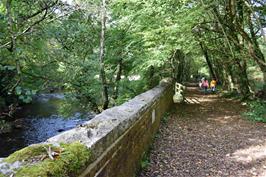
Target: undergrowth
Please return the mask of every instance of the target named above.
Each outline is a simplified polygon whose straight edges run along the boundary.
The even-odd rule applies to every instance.
[[[222,92],[221,97],[226,98],[236,99],[240,99],[241,97],[239,93],[235,90],[234,91],[230,91],[224,92],[226,91]]]
[[[244,113],[244,116],[250,120],[253,121],[262,122],[266,123],[266,102],[260,101],[252,101],[248,103],[248,107],[249,107],[247,112]]]

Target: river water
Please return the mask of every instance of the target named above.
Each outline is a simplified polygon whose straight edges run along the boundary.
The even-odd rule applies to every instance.
[[[21,108],[16,114],[16,118],[18,118],[14,124],[15,125],[11,133],[0,134],[0,157],[5,157],[17,150],[27,146],[31,144],[38,143],[44,141],[49,138],[62,132],[68,130],[77,126],[94,117],[94,114],[88,112],[81,106],[65,98],[64,94],[41,94],[36,97],[31,104],[26,105]]]

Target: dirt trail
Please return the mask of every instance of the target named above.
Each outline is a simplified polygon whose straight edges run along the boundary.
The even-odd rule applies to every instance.
[[[189,88],[187,94],[187,100],[191,103],[174,106],[176,107],[167,124],[161,127],[159,137],[155,140],[153,149],[151,152],[151,160],[150,164],[140,175],[140,177],[197,177],[206,176],[215,177],[219,176],[248,177],[255,176],[266,177],[266,124],[260,123],[256,123],[245,120],[240,115],[245,109],[239,102],[220,98],[216,95],[203,95],[194,88]]]

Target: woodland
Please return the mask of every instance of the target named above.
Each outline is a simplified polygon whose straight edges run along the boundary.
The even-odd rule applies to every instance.
[[[162,78],[171,77],[180,83],[189,82],[196,82],[199,77],[204,76],[210,78],[214,77],[218,79],[222,90],[226,90],[230,93],[237,93],[242,100],[258,97],[265,100],[266,90],[266,64],[265,60],[266,48],[266,5],[265,0],[108,0],[0,0],[0,121],[7,121],[11,120],[16,109],[21,105],[30,103],[36,94],[50,92],[63,92],[95,112],[98,113],[110,107],[121,104],[139,94],[157,85]]]

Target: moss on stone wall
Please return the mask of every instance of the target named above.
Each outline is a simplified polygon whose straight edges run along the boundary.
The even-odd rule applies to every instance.
[[[25,161],[24,165],[20,168],[15,171],[15,177],[34,177],[38,176],[45,177],[59,177],[77,176],[86,166],[89,163],[91,154],[87,147],[79,143],[73,143],[71,144],[62,144],[57,147],[49,145],[37,145],[28,147],[14,153],[8,157],[5,161],[10,163],[14,163],[16,161]],[[50,146],[53,152],[58,152],[58,155],[53,160],[49,158],[46,149]],[[0,176],[1,177],[1,173]]]
[[[34,145],[27,147],[15,152],[9,156],[5,159],[4,158],[4,162],[11,163],[13,163],[17,161],[30,161],[30,159],[35,158],[38,156],[44,155],[46,153],[46,149],[44,148],[48,148],[49,145]]]

